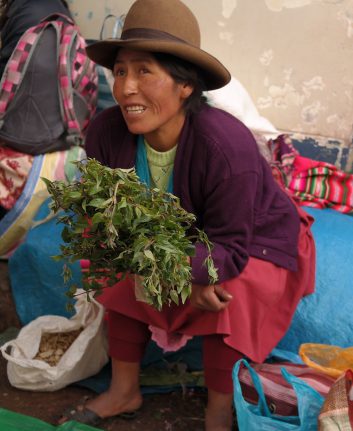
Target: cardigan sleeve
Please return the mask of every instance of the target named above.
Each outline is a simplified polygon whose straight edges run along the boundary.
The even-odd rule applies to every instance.
[[[213,245],[212,256],[218,272],[218,282],[220,283],[238,276],[243,270],[248,262],[255,226],[259,218],[258,212],[260,207],[265,210],[264,201],[259,206],[259,201],[263,201],[264,174],[261,156],[254,138],[249,129],[233,117],[223,112],[211,108],[206,110],[192,126],[193,130],[188,136],[188,145],[192,144],[189,161],[185,166],[190,166],[189,185],[198,227],[204,230]],[[201,243],[196,243],[196,252],[192,260],[192,275],[194,283],[205,285],[209,284],[209,276],[204,262],[208,255],[207,247]],[[185,144],[184,159],[188,148]]]
[[[218,272],[218,283],[223,282],[239,275],[246,265],[249,257],[249,246],[252,236],[254,220],[254,205],[258,175],[254,172],[247,172],[221,181],[206,198],[205,205],[203,228],[212,244],[212,257]],[[192,260],[192,274],[194,283],[206,285],[210,283],[207,270],[204,262],[208,255],[207,247],[201,243],[196,243],[196,253]]]

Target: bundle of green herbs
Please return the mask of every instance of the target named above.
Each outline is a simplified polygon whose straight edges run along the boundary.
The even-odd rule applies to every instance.
[[[110,169],[94,159],[75,162],[81,179],[70,183],[43,179],[52,198],[51,209],[56,213],[65,212],[58,217],[63,224],[61,254],[52,258],[58,260],[65,259],[64,272],[65,283],[71,279],[71,271],[68,263],[83,259],[90,260],[89,270],[83,273],[82,287],[87,292],[101,292],[103,287],[113,285],[128,274],[137,275],[146,302],[160,310],[164,304],[185,302],[191,292],[191,274],[190,259],[195,253],[195,241],[201,241],[206,245],[209,253],[204,263],[207,267],[210,283],[217,283],[217,272],[211,256],[212,246],[204,231],[197,229],[191,229],[195,221],[195,216],[187,212],[180,206],[179,199],[174,195],[150,188],[140,181],[134,169]],[[71,297],[75,296],[78,286],[71,285],[66,293]]]

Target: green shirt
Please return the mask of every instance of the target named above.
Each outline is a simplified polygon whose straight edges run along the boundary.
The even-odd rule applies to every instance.
[[[159,189],[165,192],[167,189],[169,178],[173,170],[175,155],[176,155],[177,145],[170,150],[163,152],[157,151],[152,148],[145,139],[145,143],[147,159],[150,171],[151,181],[151,186]]]

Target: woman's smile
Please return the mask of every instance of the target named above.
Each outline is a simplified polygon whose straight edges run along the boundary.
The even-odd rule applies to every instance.
[[[128,105],[124,107],[124,108],[127,114],[135,115],[139,114],[143,114],[146,110],[146,107],[145,107],[141,105]]]

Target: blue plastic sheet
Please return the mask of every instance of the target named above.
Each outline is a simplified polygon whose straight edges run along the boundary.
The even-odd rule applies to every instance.
[[[352,345],[353,335],[353,329],[352,308],[353,304],[352,287],[353,226],[353,217],[330,209],[318,209],[307,207],[302,208],[315,218],[312,230],[315,241],[317,257],[316,268],[316,289],[315,293],[304,298],[300,302],[289,329],[277,347],[286,350],[298,353],[300,345],[307,342],[336,345],[342,347],[348,347]]]
[[[68,317],[72,315],[66,308],[69,300],[65,293],[68,287],[63,281],[63,261],[57,262],[52,259],[53,255],[60,254],[60,244],[64,244],[61,235],[63,225],[58,223],[58,217],[56,216],[49,220],[32,228],[28,233],[24,242],[20,245],[9,259],[9,270],[12,292],[18,316],[23,326],[41,315],[58,315]],[[44,220],[48,215],[50,198],[42,204],[36,215],[35,221]],[[81,270],[78,262],[70,266],[74,277],[69,283],[81,284]]]

